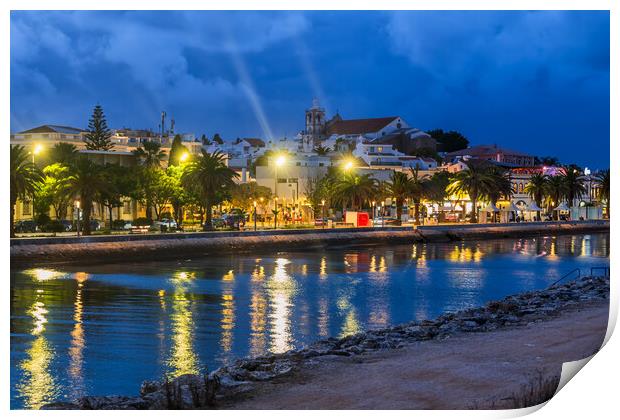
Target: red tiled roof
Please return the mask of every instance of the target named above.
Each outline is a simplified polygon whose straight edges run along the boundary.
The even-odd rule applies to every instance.
[[[338,120],[328,127],[327,131],[328,135],[336,134],[349,135],[356,134],[373,133],[377,132],[399,117],[394,116],[392,117],[374,118],[350,120]]]
[[[530,156],[524,153],[503,148],[492,145],[481,145],[448,153],[447,152],[447,157],[463,156],[464,155],[474,156],[495,155],[499,153],[507,155]]]
[[[264,141],[258,138],[246,138],[242,139],[244,140],[252,146],[255,147],[265,147],[265,145]]]

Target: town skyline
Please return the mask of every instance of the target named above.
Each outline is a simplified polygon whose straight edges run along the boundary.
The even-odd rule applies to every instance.
[[[453,12],[447,13],[415,12],[394,14],[379,12],[298,13],[280,12],[194,13],[172,12],[11,12],[11,132],[16,132],[48,123],[85,128],[94,103],[103,105],[110,127],[150,128],[156,131],[161,110],[176,121],[177,131],[212,137],[216,132],[226,139],[241,137],[292,138],[304,128],[304,112],[317,96],[330,117],[337,112],[348,119],[402,116],[411,126],[424,130],[438,128],[462,132],[472,145],[493,144],[538,156],[556,156],[563,162],[598,168],[609,167],[609,14],[605,12]],[[522,53],[509,57],[501,51],[507,42]],[[429,22],[440,23],[451,30],[440,31]],[[427,28],[424,34],[414,31],[411,26]],[[33,45],[38,54],[28,53],[26,46]],[[241,27],[253,27],[255,34],[245,32]],[[141,51],[156,41],[158,48]],[[95,23],[89,26],[82,23],[87,17]],[[114,19],[117,23],[111,31],[109,23]],[[62,106],[40,106],[51,102]],[[538,48],[525,48],[533,42]],[[44,16],[45,25],[37,25]]]

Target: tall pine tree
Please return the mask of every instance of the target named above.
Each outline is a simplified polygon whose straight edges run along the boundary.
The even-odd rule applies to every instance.
[[[186,146],[182,144],[182,139],[177,133],[174,137],[169,155],[169,159],[168,166],[179,165],[179,164],[184,153],[190,153]]]
[[[85,136],[86,149],[91,150],[101,150],[106,151],[111,150],[114,146],[110,139],[111,137],[111,132],[108,127],[102,107],[98,104],[94,108],[92,116],[89,121],[88,132]]]

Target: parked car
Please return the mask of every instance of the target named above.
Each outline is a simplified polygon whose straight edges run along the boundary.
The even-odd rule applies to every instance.
[[[153,222],[152,227],[160,229],[163,225],[166,229],[175,229],[177,228],[177,224],[175,220],[171,219],[161,219],[163,220],[155,221]]]
[[[101,222],[95,219],[91,219],[90,222],[90,227],[91,231],[95,231],[100,230],[102,226]]]
[[[217,218],[212,218],[212,226],[215,228],[222,228],[226,226],[226,222],[225,222],[224,218],[219,217]]]
[[[33,233],[37,232],[38,228],[38,227],[37,223],[33,220],[24,220],[16,222],[14,228],[16,233]]]
[[[71,231],[72,229],[72,222],[69,220],[63,219],[65,220],[60,220],[60,222],[64,227],[66,232],[67,231]]]
[[[391,217],[378,217],[373,220],[373,225],[376,226],[396,226],[401,224],[398,219]]]
[[[225,215],[224,219],[227,227],[234,228],[238,229],[245,226],[246,220],[246,219],[245,215],[233,214],[229,215]]]

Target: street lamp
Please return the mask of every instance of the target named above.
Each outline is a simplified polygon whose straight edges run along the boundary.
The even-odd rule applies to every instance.
[[[277,224],[278,206],[278,197],[276,196],[274,200],[275,204],[274,219],[274,229],[277,229]]]
[[[184,152],[180,157],[180,162],[184,162],[189,158],[189,154],[186,152]]]
[[[33,167],[35,164],[35,156],[39,154],[42,151],[43,147],[41,144],[35,144],[33,148],[32,155],[32,161]],[[36,219],[35,208],[35,197],[33,193],[32,200],[32,213],[33,219]]]
[[[255,199],[253,203],[254,207],[254,229],[256,232],[257,228],[257,202]]]
[[[322,208],[322,227],[324,230],[326,222],[325,217],[325,200],[323,199],[321,200]]]
[[[261,207],[264,213],[263,201],[265,199],[262,197],[260,197],[259,200],[261,204]],[[264,223],[265,217],[263,217],[262,223],[262,227],[264,230]]]
[[[372,214],[373,224],[376,217],[376,201],[372,201]]]
[[[274,193],[277,197],[278,177],[278,168],[284,165],[286,161],[286,159],[284,155],[279,155],[275,160],[275,167],[274,171],[275,179],[275,184]]]
[[[347,171],[351,170],[353,167],[353,161],[349,159],[344,162],[343,167],[344,170]]]
[[[385,201],[382,201],[381,204],[381,209],[382,207],[381,214],[381,227],[384,227],[384,219],[385,205]]]
[[[77,224],[76,229],[77,234],[78,238],[80,235],[80,201],[78,200],[75,201],[75,206],[77,210]]]

